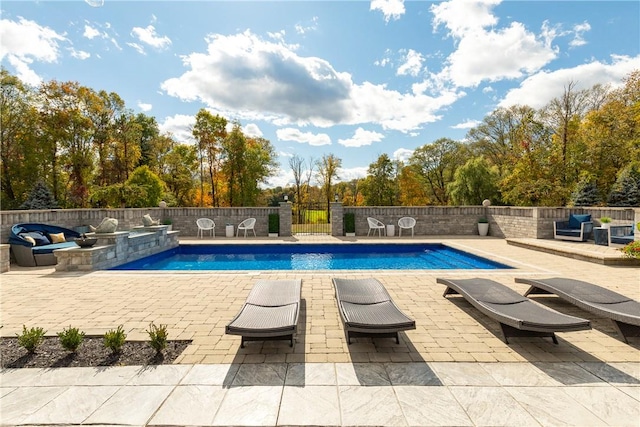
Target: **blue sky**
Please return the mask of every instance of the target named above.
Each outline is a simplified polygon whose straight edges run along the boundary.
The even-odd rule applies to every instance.
[[[600,83],[618,86],[631,71],[640,68],[640,1],[450,1],[438,2],[389,0],[311,1],[5,1],[0,2],[0,59],[4,67],[27,83],[35,85],[44,80],[74,81],[94,89],[118,93],[132,111],[154,116],[163,131],[172,133],[179,142],[191,143],[190,126],[201,107],[241,123],[246,134],[271,140],[282,168],[269,184],[284,185],[293,182],[287,159],[295,154],[307,160],[331,153],[342,159],[341,181],[364,176],[369,165],[385,152],[392,158],[406,159],[416,148],[442,137],[463,140],[467,131],[497,107],[523,103],[538,109],[560,94],[571,80],[581,89]]]

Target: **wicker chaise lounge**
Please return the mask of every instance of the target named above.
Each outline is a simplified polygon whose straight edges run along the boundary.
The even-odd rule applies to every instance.
[[[546,307],[520,295],[515,291],[501,284],[491,280],[479,278],[465,279],[448,279],[438,278],[437,282],[447,286],[443,296],[454,294],[460,294],[470,303],[485,315],[497,321],[500,325],[504,341],[508,344],[508,337],[538,336],[543,337],[551,337],[554,343],[558,343],[555,332],[565,332],[591,329],[590,322],[584,319],[566,315]]]
[[[333,278],[338,308],[343,321],[348,344],[351,344],[351,336],[383,337],[394,337],[399,344],[399,332],[417,328],[415,321],[404,314],[395,304],[382,283],[375,278],[359,279],[347,279]]]
[[[225,328],[225,334],[242,336],[241,347],[244,348],[245,341],[257,341],[290,339],[293,347],[294,334],[296,333],[300,307],[301,295],[301,279],[295,280],[260,280],[255,283],[240,311]]]
[[[524,295],[539,294],[554,294],[564,300],[579,307],[584,310],[610,319],[625,343],[628,343],[627,337],[640,337],[640,303],[625,296],[599,286],[579,280],[564,278],[531,279],[525,278],[516,278],[515,282],[527,284],[531,286]]]

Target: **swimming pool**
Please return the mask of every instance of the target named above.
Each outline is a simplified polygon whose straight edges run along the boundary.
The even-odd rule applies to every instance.
[[[232,245],[181,245],[176,248],[113,268],[112,270],[168,270],[177,271],[200,270],[234,271],[241,270],[403,270],[464,269],[507,269],[511,267],[440,244],[287,244],[255,245],[234,244]]]

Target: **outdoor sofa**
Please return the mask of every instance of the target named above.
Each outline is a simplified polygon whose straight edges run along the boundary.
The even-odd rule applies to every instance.
[[[585,241],[589,238],[593,230],[593,223],[591,220],[591,215],[587,214],[582,215],[574,214],[570,214],[568,221],[554,221],[554,239],[562,240]]]
[[[358,279],[347,279],[333,278],[339,311],[343,321],[348,344],[351,344],[351,336],[383,337],[394,337],[399,344],[399,332],[415,329],[416,325],[415,321],[404,314],[396,305],[381,282],[374,278]]]
[[[640,337],[640,303],[625,296],[602,287],[583,281],[565,278],[529,279],[531,278],[516,278],[515,282],[531,285],[524,295],[539,294],[554,294],[566,301],[584,310],[606,318],[610,319],[614,327],[625,343],[629,343],[627,337]]]
[[[81,235],[77,231],[53,225],[36,223],[15,224],[11,229],[9,240],[11,251],[16,262],[20,266],[30,267],[56,265],[58,260],[53,253],[54,250],[79,246],[73,241]]]
[[[226,334],[241,336],[241,349],[246,341],[282,340],[289,339],[292,347],[297,327],[301,301],[301,279],[293,280],[258,280],[252,288],[245,302],[239,312],[224,329]]]
[[[443,295],[445,297],[452,294],[459,294],[481,312],[499,323],[504,341],[508,344],[508,337],[551,337],[554,343],[559,344],[554,332],[566,332],[592,329],[588,320],[563,314],[535,302],[500,283],[487,279],[478,278],[466,279],[449,279],[437,278],[437,283],[447,285]]]

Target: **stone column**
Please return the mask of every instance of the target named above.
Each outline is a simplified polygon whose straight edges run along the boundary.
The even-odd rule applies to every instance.
[[[290,237],[292,234],[292,210],[291,203],[287,202],[279,202],[279,217],[280,227],[279,236],[284,237]]]
[[[340,202],[331,202],[330,205],[331,231],[331,236],[344,236],[343,215],[343,204]]]

